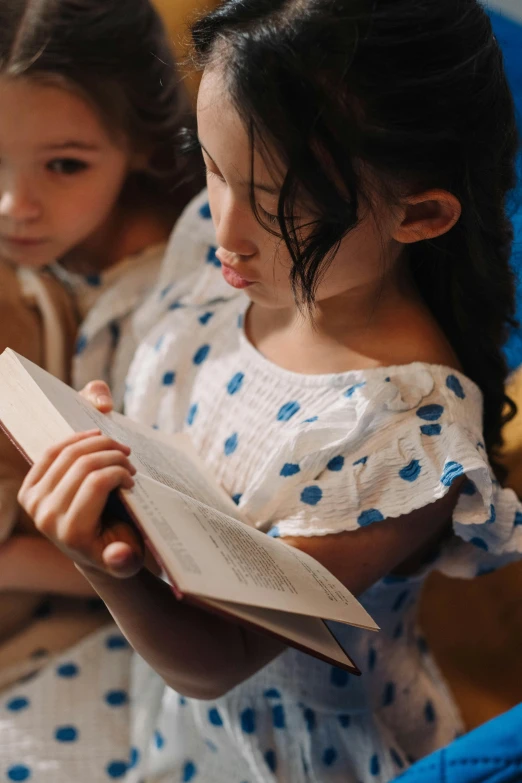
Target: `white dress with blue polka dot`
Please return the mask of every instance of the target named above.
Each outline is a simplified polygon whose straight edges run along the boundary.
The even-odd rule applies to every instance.
[[[481,439],[482,403],[480,391],[467,377],[445,367],[421,364],[328,375],[300,375],[272,365],[249,343],[242,328],[248,300],[242,293],[214,302],[191,299],[190,286],[172,287],[161,304],[166,313],[139,348],[128,381],[127,411],[131,416],[167,432],[186,431],[219,482],[239,505],[245,520],[272,535],[313,536],[352,530],[418,509],[444,496],[457,476],[467,477],[453,517],[454,537],[437,557],[436,565],[453,574],[471,577],[522,549],[522,510],[512,490],[501,490],[493,479]],[[391,780],[411,760],[453,739],[461,727],[459,715],[415,627],[415,611],[422,580],[433,563],[412,579],[384,578],[362,597],[363,603],[382,629],[378,635],[342,626],[336,630],[364,672],[360,680],[292,649],[227,695],[211,703],[181,698],[165,688],[147,746],[141,721],[134,741],[142,759],[137,776],[148,770],[147,781],[200,780],[204,783],[295,781],[366,783]],[[137,672],[145,702],[153,687],[144,672]]]
[[[166,432],[188,432],[200,455],[241,510],[245,521],[273,535],[315,536],[356,529],[424,507],[446,493],[457,476],[467,476],[453,517],[454,536],[421,572],[410,578],[385,577],[360,598],[382,630],[376,634],[338,625],[335,632],[363,671],[359,679],[291,648],[244,683],[213,703],[188,699],[165,687],[159,677],[136,655],[129,676],[130,705],[119,705],[121,722],[108,754],[104,716],[84,730],[89,750],[82,753],[83,772],[77,773],[78,749],[50,773],[40,762],[38,782],[101,781],[120,776],[127,782],[276,783],[386,783],[415,759],[452,740],[462,727],[456,707],[415,625],[418,597],[425,574],[435,566],[462,577],[472,577],[522,552],[522,508],[511,490],[502,490],[493,479],[481,439],[482,404],[480,391],[469,379],[445,367],[421,364],[327,375],[300,375],[274,366],[255,350],[242,331],[248,299],[219,285],[211,246],[202,254],[201,271],[162,287],[138,320],[143,329],[151,315],[156,323],[137,351],[127,382],[127,414]],[[62,726],[61,713],[68,698],[74,698],[80,718],[82,699],[98,698],[103,689],[92,684],[97,670],[87,665],[83,693],[69,694],[70,681],[54,674],[52,724]],[[124,688],[122,663],[107,652],[101,658],[104,678],[118,691]],[[42,698],[37,683],[29,683],[24,692],[10,693],[10,698]],[[204,206],[199,199],[188,212],[192,225]],[[80,645],[73,659],[81,668],[85,654]],[[18,725],[12,712],[6,725]],[[37,748],[34,763],[42,757]]]

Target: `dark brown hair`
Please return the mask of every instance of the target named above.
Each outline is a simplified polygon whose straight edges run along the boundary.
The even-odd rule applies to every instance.
[[[484,392],[484,437],[491,458],[501,442],[501,425],[515,408],[504,392],[507,369],[502,350],[508,327],[514,323],[514,281],[509,262],[513,233],[506,209],[507,197],[515,184],[515,158],[518,140],[513,101],[504,72],[502,56],[484,7],[476,0],[229,0],[195,24],[192,32],[199,65],[223,68],[230,94],[254,145],[261,153],[272,147],[287,167],[278,207],[280,230],[293,260],[292,278],[295,288],[305,301],[313,301],[316,282],[344,236],[357,225],[358,205],[366,193],[358,162],[363,161],[389,188],[392,196],[440,186],[457,196],[462,206],[462,217],[450,232],[436,239],[411,245],[408,256],[413,278],[458,356],[464,371]],[[317,217],[305,242],[293,220],[295,201],[304,190]]]
[[[23,77],[56,84],[77,92],[92,104],[111,133],[123,133],[134,147],[151,153],[149,170],[140,185],[148,184],[164,193],[169,193],[186,178],[187,160],[179,155],[177,140],[182,128],[191,123],[191,111],[161,19],[149,0],[0,0],[0,75],[16,78]]]

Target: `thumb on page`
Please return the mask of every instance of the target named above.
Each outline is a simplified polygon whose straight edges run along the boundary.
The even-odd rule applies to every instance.
[[[92,404],[96,408],[101,412],[106,413],[110,412],[113,407],[112,395],[109,386],[103,381],[99,380],[95,380],[90,382],[81,390],[80,394]]]

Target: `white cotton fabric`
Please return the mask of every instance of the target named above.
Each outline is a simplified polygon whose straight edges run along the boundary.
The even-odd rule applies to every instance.
[[[452,369],[420,363],[405,366],[314,376],[291,373],[269,363],[248,341],[243,328],[248,299],[222,286],[204,193],[189,207],[171,241],[167,263],[170,271],[133,325],[141,335],[153,324],[139,347],[127,380],[126,413],[167,433],[186,432],[218,481],[237,503],[246,522],[274,536],[295,535],[314,536],[352,530],[418,509],[445,495],[454,480],[466,477],[453,519],[453,537],[421,572],[409,578],[385,577],[360,598],[382,630],[377,634],[332,623],[332,629],[362,670],[360,679],[291,648],[228,695],[211,702],[187,699],[168,689],[142,660],[134,655],[129,676],[130,704],[113,739],[113,753],[106,754],[104,715],[83,734],[92,754],[77,775],[78,746],[48,774],[40,764],[38,783],[57,783],[108,780],[107,764],[127,753],[126,783],[171,783],[387,783],[414,760],[451,741],[463,728],[458,712],[416,626],[416,609],[423,578],[433,566],[470,578],[521,552],[522,508],[511,490],[502,490],[493,478],[481,440],[482,403],[480,392],[470,380]],[[54,703],[46,718],[57,724],[71,696],[70,681],[54,679]],[[92,672],[75,696],[77,705],[93,703]],[[105,677],[122,677],[109,651],[99,654]],[[37,680],[27,684],[24,697],[41,706],[42,691]],[[41,736],[41,721],[35,718],[24,736]],[[9,752],[9,763],[16,764],[23,746],[16,744]],[[81,669],[84,651],[79,647],[74,658]],[[185,263],[196,270],[189,277],[181,273]]]

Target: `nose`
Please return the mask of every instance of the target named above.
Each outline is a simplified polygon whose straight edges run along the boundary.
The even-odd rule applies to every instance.
[[[216,224],[216,236],[218,244],[230,253],[247,259],[256,254],[257,248],[252,238],[255,234],[256,221],[250,210],[236,203],[232,195],[227,195],[219,206]]]
[[[41,213],[41,207],[39,201],[31,190],[27,182],[20,176],[14,176],[2,176],[0,183],[0,217],[8,218],[16,222],[23,222],[32,221],[38,218]]]

